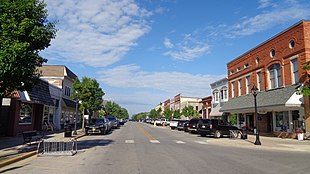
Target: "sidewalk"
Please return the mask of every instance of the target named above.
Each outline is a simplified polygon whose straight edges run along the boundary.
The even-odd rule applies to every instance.
[[[260,138],[261,145],[254,145],[255,139],[256,141],[256,136],[254,135],[248,135],[248,139],[244,140],[239,138],[235,139],[225,138],[215,139],[208,139],[208,143],[214,145],[220,145],[233,147],[242,148],[258,149],[271,150],[290,151],[294,151],[310,153],[310,140],[304,140],[300,141],[296,139],[284,138],[262,136],[258,137]]]
[[[36,154],[37,146],[38,146],[38,142],[33,142],[30,144],[23,144],[23,139],[22,135],[17,135],[19,136],[11,137],[0,137],[0,168],[7,165],[23,159],[32,156]],[[64,132],[62,131],[55,131],[53,132],[47,132],[45,136],[44,135],[44,139],[57,138],[64,138]],[[71,137],[65,137],[68,138],[75,138],[75,139],[79,138],[84,135],[82,131],[80,130],[77,131],[78,135],[74,135]]]

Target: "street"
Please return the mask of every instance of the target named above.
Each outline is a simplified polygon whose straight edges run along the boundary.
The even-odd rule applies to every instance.
[[[110,135],[98,135],[84,136],[78,140],[78,153],[73,156],[50,156],[46,155],[39,157],[34,156],[5,167],[0,169],[0,173],[25,174],[45,174],[49,173],[90,174],[102,173],[109,174],[149,174],[157,173],[164,174],[172,174],[176,173],[180,174],[201,173],[216,174],[226,173],[235,174],[267,174],[276,173],[287,174],[292,173],[296,174],[300,173],[304,174],[310,172],[310,163],[309,153],[299,152],[243,148],[218,145],[209,142],[215,138],[209,137],[201,137],[198,135],[185,133],[182,131],[172,130],[162,127],[154,127],[148,124],[135,122],[128,122],[122,128],[114,130]]]

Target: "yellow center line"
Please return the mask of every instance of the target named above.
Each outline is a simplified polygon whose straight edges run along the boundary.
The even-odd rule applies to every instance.
[[[153,136],[149,134],[146,130],[141,127],[142,126],[137,125],[136,127],[148,138],[150,139],[148,140],[156,140]]]

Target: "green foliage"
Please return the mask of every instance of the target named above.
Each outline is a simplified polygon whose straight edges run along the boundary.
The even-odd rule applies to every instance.
[[[310,89],[309,84],[310,82],[307,82],[306,85],[308,86],[304,86],[301,92],[302,92],[304,96],[310,97]],[[303,68],[303,69],[308,70],[310,70],[310,61],[308,61],[304,67]]]
[[[154,109],[152,109],[149,114],[149,118],[152,119],[157,119],[158,118],[158,114],[156,110]]]
[[[198,111],[194,110],[194,107],[192,106],[186,106],[188,107],[184,107],[182,110],[182,115],[186,116],[184,117],[195,118],[199,118],[199,114]]]
[[[102,107],[102,103],[103,99],[102,98],[105,94],[101,88],[99,87],[99,83],[94,79],[92,79],[88,77],[83,77],[81,82],[77,77],[75,80],[73,84],[73,95],[70,97],[74,100],[79,99],[77,100],[82,101],[80,108],[81,112],[84,109],[88,110],[91,114],[94,111],[99,111]]]
[[[115,116],[115,117],[119,118],[123,118],[128,119],[129,117],[128,111],[124,108],[123,108],[116,103],[114,102],[109,101],[103,106],[104,108],[104,110],[106,114]]]
[[[148,113],[146,112],[142,112],[137,114],[136,114],[132,116],[132,119],[136,121],[141,120],[146,118]]]
[[[181,114],[180,110],[175,110],[173,113],[173,118],[180,119],[181,118]]]
[[[163,114],[166,119],[171,119],[172,117],[173,112],[168,108],[169,109],[165,109]]]
[[[42,0],[0,0],[0,97],[1,97],[20,87],[22,81],[26,90],[30,90],[37,81],[39,74],[38,67],[48,60],[40,56],[39,52],[43,50],[49,46],[51,39],[55,38],[56,32],[55,23],[47,21],[47,10],[45,9],[46,5]]]
[[[237,125],[237,114],[232,114],[229,118],[229,124],[233,125]]]

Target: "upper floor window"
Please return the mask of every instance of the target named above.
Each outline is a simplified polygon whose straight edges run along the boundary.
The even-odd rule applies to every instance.
[[[235,86],[234,88],[235,82],[232,82],[231,85],[231,89],[232,99],[234,97],[235,93]]]
[[[237,72],[241,71],[241,68],[239,66],[237,69]]]
[[[227,88],[223,88],[222,90],[221,88],[220,94],[221,96],[221,100],[227,100]]]
[[[269,73],[269,87],[270,89],[282,87],[281,70],[280,64],[275,64],[273,65],[268,69]]]
[[[257,57],[255,62],[256,62],[257,65],[259,62],[259,57]]]
[[[247,62],[244,66],[244,69],[246,69],[250,66],[249,65]]]
[[[295,44],[294,40],[291,40],[289,43],[289,48],[292,48],[290,49],[294,48]]]
[[[274,49],[271,49],[270,52],[270,57],[273,58],[274,57],[276,53]]]
[[[238,82],[239,87],[238,96],[241,96],[242,92],[242,80],[241,78]]]
[[[246,79],[246,94],[249,94],[251,89],[250,84],[250,76],[247,76]]]
[[[262,73],[261,72],[257,72],[257,87],[260,92],[262,89]]]
[[[230,75],[233,75],[234,74],[234,70],[231,70],[230,73]]]
[[[219,100],[219,92],[218,91],[214,91],[213,94],[214,102],[218,102]]]
[[[70,87],[65,86],[65,94],[64,92],[65,96],[71,96],[71,88],[68,88]]]
[[[292,80],[293,84],[295,84],[299,82],[298,69],[298,60],[297,58],[292,60],[291,59],[292,71]]]

